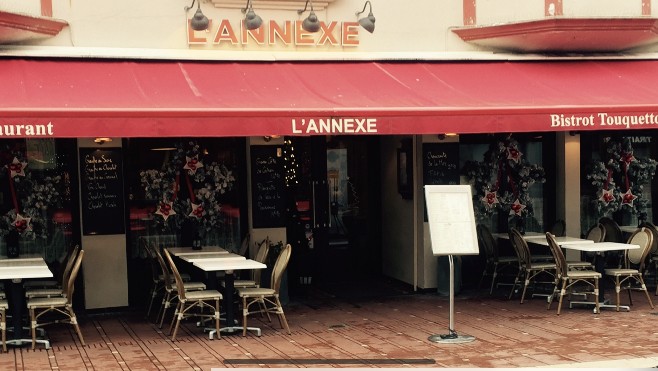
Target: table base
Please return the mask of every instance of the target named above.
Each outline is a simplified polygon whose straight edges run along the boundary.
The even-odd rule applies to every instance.
[[[22,338],[20,339],[8,339],[6,342],[7,345],[22,346],[27,343],[31,344],[33,339],[29,338]],[[46,350],[51,348],[50,343],[50,341],[46,339],[36,339],[36,343],[39,344],[44,344]]]
[[[229,327],[224,327],[220,328],[220,333],[222,334],[226,333],[227,335],[234,334],[238,332],[243,332],[244,327],[240,326],[233,326]],[[209,331],[209,340],[213,340],[216,333],[216,332],[215,328],[207,328],[203,330],[205,331]],[[247,331],[253,331],[255,332],[257,336],[261,337],[261,329],[256,327],[247,327]]]
[[[617,307],[616,304],[610,304],[608,299],[601,303],[599,303],[599,309],[611,308],[616,310]],[[590,305],[594,306],[595,304],[594,302],[588,301],[570,301],[569,308],[571,309],[573,304],[580,305]],[[619,308],[622,309],[627,310],[625,311],[630,312],[630,306],[626,305],[620,305]]]

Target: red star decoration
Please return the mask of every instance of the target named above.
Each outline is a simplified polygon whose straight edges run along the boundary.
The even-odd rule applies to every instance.
[[[603,202],[607,205],[611,202],[615,200],[615,196],[614,196],[612,191],[611,190],[603,189],[601,192],[601,197],[600,195],[599,200]]]
[[[516,148],[512,147],[508,147],[507,150],[507,159],[518,163],[522,155],[522,153]]]
[[[173,202],[169,201],[162,201],[159,206],[158,210],[154,213],[160,215],[161,215],[165,221],[171,216],[176,214],[172,206]]]
[[[24,168],[25,169],[27,165],[27,163],[25,162],[21,162],[18,158],[14,157],[13,161],[8,166],[10,170],[10,175],[11,177],[18,176],[25,176]]]
[[[624,204],[628,205],[632,207],[633,205],[633,201],[638,198],[636,195],[633,195],[631,190],[630,188],[621,196],[622,198],[622,204]]]
[[[521,215],[523,211],[526,207],[526,205],[520,203],[519,199],[516,199],[512,205],[511,206],[510,212],[509,215],[514,215],[521,216]]]
[[[488,207],[493,208],[497,203],[498,205],[499,201],[497,197],[497,193],[496,191],[490,192],[492,191],[486,191],[484,197],[481,198],[482,202]]]
[[[31,219],[32,218],[26,218],[19,214],[17,214],[13,224],[17,231],[21,234],[27,231],[31,231],[32,227],[30,223]]]
[[[204,212],[204,209],[202,205],[201,204],[197,204],[191,203],[192,210],[189,216],[199,219],[203,216]]]
[[[182,168],[188,170],[188,174],[192,175],[195,174],[198,169],[203,167],[204,166],[202,162],[198,160],[198,156],[190,157],[186,156],[186,164]]]

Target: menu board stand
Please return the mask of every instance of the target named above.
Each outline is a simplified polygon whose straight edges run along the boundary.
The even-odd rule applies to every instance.
[[[449,313],[449,323],[448,334],[438,334],[429,336],[428,340],[432,342],[457,344],[475,341],[475,337],[468,335],[460,335],[455,331],[454,314],[454,255],[475,255],[479,253],[475,224],[471,189],[469,185],[425,185],[425,200],[427,209],[431,243],[434,256],[448,255],[449,264],[449,300],[450,304]]]

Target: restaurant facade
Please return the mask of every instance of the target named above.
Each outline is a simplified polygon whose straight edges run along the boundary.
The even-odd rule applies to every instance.
[[[578,0],[492,1],[468,0],[397,2],[258,0],[254,1],[212,0],[166,5],[154,0],[68,3],[35,1],[7,2],[0,11],[0,149],[3,173],[0,177],[0,220],[3,236],[14,230],[20,233],[21,253],[41,252],[54,266],[72,242],[86,249],[83,266],[84,304],[87,309],[123,307],[143,302],[149,283],[148,261],[140,247],[144,243],[166,246],[200,241],[238,251],[245,236],[250,235],[250,257],[256,242],[268,238],[274,246],[291,242],[293,251],[288,277],[291,288],[381,274],[425,290],[439,287],[440,263],[431,251],[422,190],[425,184],[472,184],[477,221],[504,233],[510,226],[535,231],[547,230],[554,221],[565,220],[568,236],[580,236],[603,215],[628,225],[654,220],[658,116],[656,26],[658,7],[653,1]],[[482,271],[481,257],[465,257],[461,271],[464,281],[477,281]],[[251,30],[246,25],[252,9],[263,21]],[[316,32],[305,23],[311,12],[319,19]]]

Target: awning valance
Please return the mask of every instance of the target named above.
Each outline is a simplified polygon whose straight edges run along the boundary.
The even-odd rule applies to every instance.
[[[0,59],[0,137],[80,137],[233,136],[347,134],[415,134],[570,131],[658,128],[658,61],[641,60],[607,61],[440,62],[203,62],[24,59]]]

